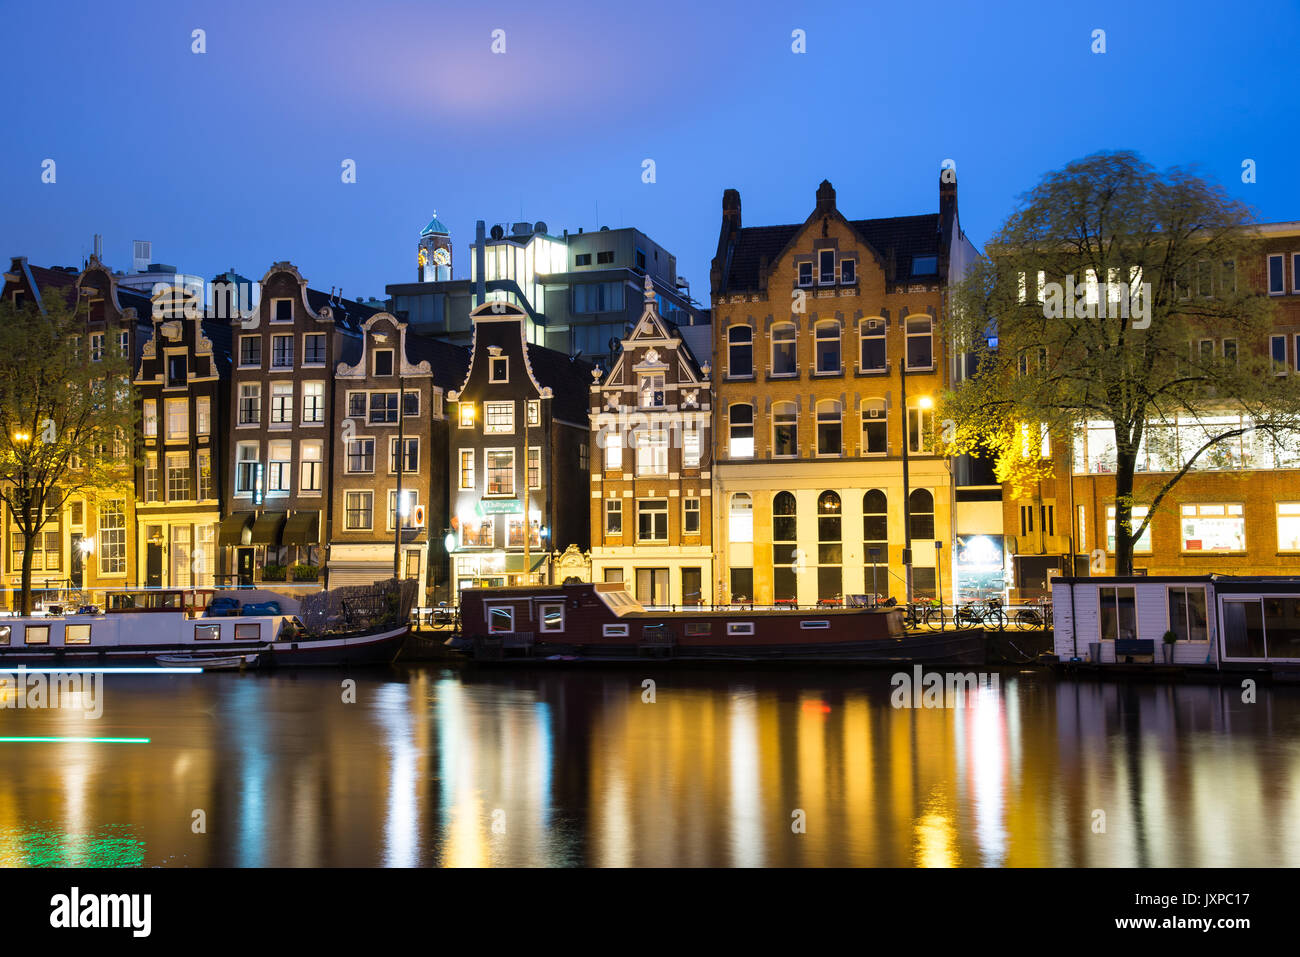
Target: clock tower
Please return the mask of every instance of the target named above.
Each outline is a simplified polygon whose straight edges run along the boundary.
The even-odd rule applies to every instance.
[[[448,229],[438,218],[435,211],[433,218],[421,232],[418,245],[418,282],[449,281],[452,277],[452,247]]]

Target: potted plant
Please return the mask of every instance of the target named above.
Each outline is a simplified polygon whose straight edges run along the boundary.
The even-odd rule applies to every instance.
[[[1163,634],[1164,658],[1166,664],[1172,663],[1174,654],[1174,648],[1175,644],[1178,640],[1178,636],[1173,630],[1168,630]]]
[[[318,580],[319,574],[319,567],[315,565],[298,563],[292,566],[292,573],[294,582],[314,582]]]
[[[281,564],[267,563],[262,568],[262,580],[272,582],[282,582],[286,580],[286,566]]]

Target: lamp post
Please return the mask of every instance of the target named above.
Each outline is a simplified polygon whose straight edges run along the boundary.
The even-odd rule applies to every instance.
[[[880,553],[880,549],[876,547],[868,548],[868,552],[872,560],[873,593],[872,600],[873,608],[879,604],[879,599],[877,578],[878,564],[878,557]]]
[[[944,630],[943,598],[942,597],[942,571],[943,567],[942,558],[942,554],[943,544],[942,540],[935,540],[936,558],[936,578],[938,594],[940,630]]]

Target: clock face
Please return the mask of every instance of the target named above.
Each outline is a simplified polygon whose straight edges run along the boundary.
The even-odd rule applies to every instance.
[[[450,260],[449,252],[444,247],[439,247],[433,251],[433,260],[435,264],[442,266],[448,265]]]

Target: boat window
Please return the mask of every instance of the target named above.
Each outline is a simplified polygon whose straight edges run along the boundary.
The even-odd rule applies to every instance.
[[[76,644],[89,644],[91,635],[91,625],[87,624],[69,624],[65,626],[64,641],[65,645]]]
[[[48,644],[49,638],[49,625],[29,625],[25,627],[24,638],[26,645],[43,645]]]
[[[235,639],[240,640],[246,640],[251,639],[256,640],[261,638],[261,623],[253,622],[255,623],[237,623],[235,626]]]
[[[736,635],[754,635],[754,624],[751,622],[729,622],[727,625],[727,633],[729,636]]]
[[[684,635],[691,636],[707,635],[711,633],[711,622],[685,622]]]
[[[0,646],[8,646],[10,643],[10,639],[12,631],[12,627],[8,625],[0,626]]]
[[[603,626],[603,637],[627,637],[629,634],[629,626],[625,624],[607,624]]]
[[[544,604],[539,606],[539,616],[541,623],[541,629],[543,633],[564,631],[564,607],[562,603]]]
[[[806,620],[800,622],[801,629],[829,629],[829,620]]]
[[[197,640],[219,640],[221,636],[220,624],[202,624],[195,626],[194,637]]]
[[[501,633],[510,633],[514,632],[513,623],[514,609],[510,606],[496,606],[488,608],[488,618],[489,632],[494,634]]]

